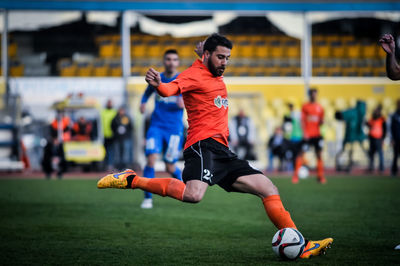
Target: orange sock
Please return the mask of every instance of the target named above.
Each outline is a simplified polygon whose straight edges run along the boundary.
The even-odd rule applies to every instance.
[[[299,156],[296,158],[295,165],[294,174],[292,180],[293,181],[298,181],[298,172],[301,167],[303,163],[303,156]]]
[[[322,159],[318,159],[317,164],[317,173],[318,179],[323,180],[325,179],[324,174],[324,168],[323,161]]]
[[[297,229],[296,226],[292,220],[289,212],[285,210],[285,209],[282,203],[279,195],[272,195],[267,197],[262,200],[264,207],[268,216],[274,225],[279,229],[286,228],[288,227]]]
[[[183,200],[183,196],[186,185],[181,181],[177,179],[173,178],[148,178],[136,176],[133,180],[131,187],[134,188],[139,188],[145,191],[160,195],[164,197],[166,196],[174,198],[181,201]]]

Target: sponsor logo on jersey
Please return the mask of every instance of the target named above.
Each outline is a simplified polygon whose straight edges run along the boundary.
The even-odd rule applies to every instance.
[[[222,106],[226,109],[228,108],[228,100],[227,98],[223,98],[219,95],[218,94],[217,98],[214,99],[214,104],[219,108],[223,107]]]

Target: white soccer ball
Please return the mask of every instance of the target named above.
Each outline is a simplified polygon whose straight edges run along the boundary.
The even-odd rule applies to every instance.
[[[309,169],[305,166],[301,166],[299,169],[298,174],[299,178],[304,179],[308,178],[309,174]]]
[[[298,258],[302,254],[305,247],[305,240],[301,233],[297,230],[292,228],[285,228],[278,231],[274,236],[272,240],[272,248],[275,254],[283,259],[294,260]]]

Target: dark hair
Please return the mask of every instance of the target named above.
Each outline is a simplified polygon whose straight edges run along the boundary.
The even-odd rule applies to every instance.
[[[217,46],[223,46],[230,49],[233,47],[232,42],[225,37],[217,33],[214,33],[208,37],[204,44],[203,50],[206,51],[206,50],[210,52],[211,53],[215,51]]]
[[[308,95],[311,95],[314,91],[316,93],[319,91],[315,88],[309,88],[308,93]]]
[[[176,49],[169,49],[165,51],[163,56],[165,57],[166,55],[171,54],[175,54],[179,56],[179,55]]]

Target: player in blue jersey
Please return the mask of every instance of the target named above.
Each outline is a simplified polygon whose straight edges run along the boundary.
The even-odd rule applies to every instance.
[[[146,135],[146,149],[147,163],[144,169],[143,175],[150,178],[154,178],[155,174],[154,166],[157,159],[157,155],[162,152],[167,172],[177,179],[181,180],[181,170],[175,164],[179,157],[182,145],[183,135],[183,112],[184,106],[182,96],[178,96],[162,97],[157,94],[155,88],[149,85],[146,89],[142,97],[140,109],[142,115],[145,111],[147,102],[150,96],[155,92],[155,107],[151,117],[150,126]],[[179,65],[179,57],[176,50],[171,49],[164,52],[163,62],[165,70],[161,75],[161,82],[168,83],[174,80],[178,75],[177,68]],[[140,208],[149,209],[153,207],[152,194],[146,191]]]

